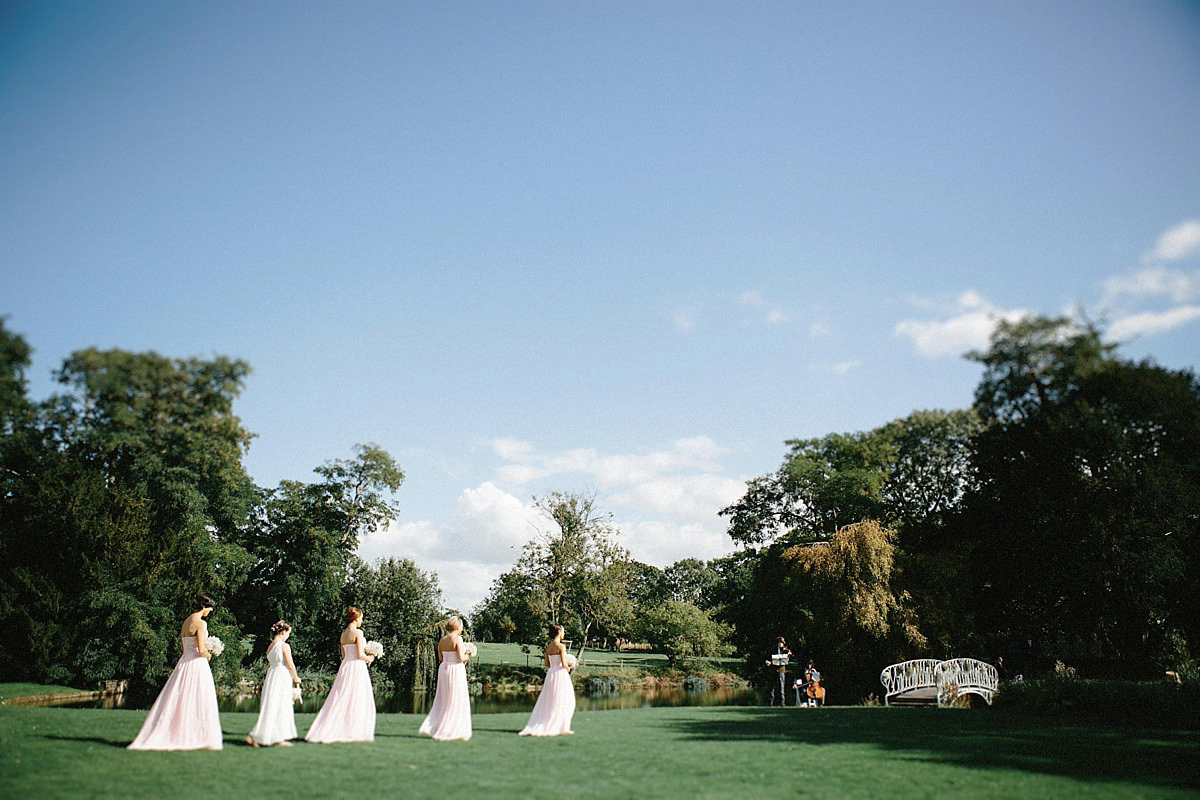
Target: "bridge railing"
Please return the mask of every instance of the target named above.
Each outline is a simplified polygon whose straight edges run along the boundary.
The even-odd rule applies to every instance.
[[[885,690],[885,705],[893,698],[915,690],[930,689],[936,690],[937,701],[939,706],[951,701],[958,695],[972,693],[982,697],[990,704],[994,693],[998,687],[998,672],[992,665],[971,658],[957,658],[944,661],[933,659],[916,659],[889,666],[881,672],[880,680]]]
[[[880,679],[885,689],[885,705],[895,696],[920,688],[931,688],[937,686],[939,659],[916,659],[889,666],[881,672]]]

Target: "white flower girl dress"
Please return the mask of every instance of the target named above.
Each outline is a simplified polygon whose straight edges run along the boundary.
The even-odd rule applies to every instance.
[[[250,738],[259,745],[271,745],[297,738],[297,732],[294,716],[292,683],[291,674],[285,663],[285,649],[290,647],[285,641],[272,643],[266,654],[269,666],[263,683],[260,698],[260,713],[256,724],[249,734]]]

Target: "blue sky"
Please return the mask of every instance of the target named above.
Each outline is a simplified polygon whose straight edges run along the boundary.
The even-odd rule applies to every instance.
[[[0,5],[0,314],[36,348],[30,392],[40,398],[54,391],[50,373],[72,349],[91,346],[245,358],[255,368],[236,411],[257,437],[245,462],[259,484],[311,477],[311,468],[369,441],[389,449],[407,472],[398,523],[364,542],[363,556],[403,555],[438,573],[449,603],[469,608],[535,530],[529,499],[553,489],[596,491],[635,557],[658,564],[730,550],[717,510],[740,495],[745,480],[778,467],[786,439],[874,427],[916,409],[966,407],[980,372],[959,354],[984,343],[996,317],[1081,309],[1107,321],[1124,354],[1195,369],[1200,335],[1200,8],[1188,2],[403,3],[67,2]]]

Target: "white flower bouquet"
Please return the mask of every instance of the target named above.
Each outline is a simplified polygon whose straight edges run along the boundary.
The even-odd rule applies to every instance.
[[[214,658],[220,656],[224,649],[223,641],[218,637],[214,635],[211,635],[205,638],[205,647]]]
[[[567,669],[572,670],[578,665],[578,660],[576,656],[570,653],[566,653],[563,658],[563,664]]]
[[[300,702],[302,698],[302,691],[300,686],[294,686],[292,692],[293,702]]]
[[[463,652],[471,659],[476,658],[478,652],[476,644],[472,642],[463,642]]]
[[[366,654],[374,659],[377,659],[382,657],[384,653],[384,649],[381,643],[377,641],[368,641],[364,646],[363,650]]]

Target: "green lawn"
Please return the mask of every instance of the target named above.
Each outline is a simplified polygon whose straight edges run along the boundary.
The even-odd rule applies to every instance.
[[[46,685],[31,683],[0,683],[0,702],[14,698],[23,697],[29,697],[48,696],[60,694],[78,694],[90,691],[62,686]]]
[[[415,734],[421,718],[413,715],[380,715],[374,743],[251,749],[239,741],[255,720],[251,714],[222,714],[227,746],[222,752],[131,752],[126,750],[146,712],[0,707],[0,797],[188,798],[337,797],[602,798],[952,797],[957,798],[1155,798],[1200,797],[1200,732],[1060,724],[987,710],[959,711],[928,709],[832,708],[818,710],[753,708],[652,708],[577,714],[575,736],[533,741],[515,735],[527,718],[524,714],[477,715],[470,743],[436,743]],[[307,729],[313,714],[297,715],[301,731]]]

